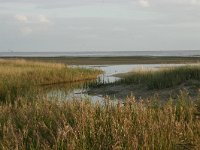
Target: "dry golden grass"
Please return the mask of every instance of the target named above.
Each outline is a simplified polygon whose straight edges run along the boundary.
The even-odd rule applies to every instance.
[[[162,105],[158,101],[144,102],[135,102],[134,97],[127,98],[126,103],[112,104],[108,99],[104,105],[100,104],[93,104],[88,101],[80,101],[78,100],[62,102],[54,101],[49,101],[46,99],[37,99],[32,102],[22,99],[18,99],[13,106],[13,104],[4,104],[0,106],[0,149],[73,149],[95,149],[150,149],[160,149],[164,150],[173,149],[200,149],[200,120],[198,114],[199,113],[195,102],[190,99],[187,94],[183,92],[180,96],[178,101],[174,104],[170,101]]]
[[[53,63],[46,63],[30,61],[20,60],[5,60],[1,59],[0,62],[0,100],[3,101],[7,99],[10,99],[9,97],[14,97],[12,99],[17,96],[26,94],[30,89],[34,91],[38,89],[33,86],[36,86],[50,84],[64,83],[82,81],[91,79],[95,79],[101,72],[102,71],[96,70],[77,68],[70,68],[63,64]]]
[[[91,70],[76,68],[69,68],[61,64],[56,64],[29,62],[21,60],[11,61],[0,60],[0,89],[0,149],[55,149],[68,149],[72,150],[101,149],[116,149],[156,149],[160,150],[177,149],[200,149],[200,97],[194,100],[189,97],[187,92],[181,92],[178,98],[175,102],[171,100],[161,104],[162,99],[153,99],[149,101],[145,101],[136,102],[134,97],[127,98],[124,103],[113,104],[108,98],[104,104],[95,104],[87,100],[59,101],[51,101],[45,97],[37,97],[33,96],[38,89],[36,85],[46,83],[50,84],[55,82],[66,81],[72,82],[80,79],[84,79],[96,77],[101,72],[96,70]],[[198,70],[193,71],[198,78]],[[188,72],[188,69],[178,70]]]

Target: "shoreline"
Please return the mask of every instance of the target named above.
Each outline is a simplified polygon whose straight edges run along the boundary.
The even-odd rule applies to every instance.
[[[173,57],[165,56],[123,56],[121,57],[0,57],[0,59],[22,59],[34,61],[50,62],[55,63],[63,63],[69,65],[116,65],[135,64],[185,64],[196,63],[200,63],[200,57],[183,57],[171,56]]]

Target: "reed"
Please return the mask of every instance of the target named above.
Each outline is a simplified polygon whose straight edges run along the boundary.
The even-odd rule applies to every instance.
[[[45,98],[41,99],[35,99],[35,101],[31,101],[24,99],[17,99],[14,104],[8,104],[10,103],[0,105],[0,149],[79,149],[81,150],[88,149],[161,149],[165,150],[172,149],[200,149],[200,130],[199,107],[198,103],[191,99],[186,92],[182,92],[179,97],[176,103],[174,103],[170,100],[164,104],[159,103],[160,100],[144,101],[136,102],[134,97],[127,98],[125,103],[114,104],[107,99],[103,105],[98,103],[94,104],[87,100],[77,100],[61,102],[57,101],[50,101]]]
[[[195,100],[189,97],[187,92],[184,91],[180,93],[176,101],[169,99],[166,103],[162,103],[162,99],[154,98],[137,102],[134,97],[129,97],[122,102],[114,103],[107,97],[103,104],[99,102],[95,104],[89,100],[77,99],[62,101],[55,99],[51,100],[47,97],[38,95],[39,86],[42,85],[65,82],[72,82],[94,78],[102,71],[77,68],[70,68],[62,64],[42,63],[19,60],[0,60],[0,149],[79,149],[133,149],[161,149],[165,150],[172,149],[200,149],[200,96]],[[179,68],[180,73],[186,73],[190,72],[188,78],[181,77],[181,81],[186,80],[199,78],[197,68]],[[152,72],[151,79],[147,76],[134,78],[131,82],[123,81],[130,83],[137,82],[141,79],[147,81],[153,81],[153,77],[160,77],[160,83],[166,75],[153,75],[158,73]],[[176,69],[176,73],[172,75],[181,75]],[[171,71],[164,71],[168,73]]]
[[[26,95],[30,97],[39,90],[39,86],[43,85],[47,85],[63,83],[71,83],[75,82],[89,80],[94,79],[102,72],[99,70],[90,69],[76,68],[72,68],[67,66],[63,64],[53,63],[46,63],[30,61],[20,60],[5,60],[1,59],[0,62],[0,100],[2,101],[15,99],[18,96],[22,96]]]
[[[153,70],[133,72],[120,76],[123,78],[119,83],[123,83],[130,84],[134,83],[137,84],[143,84],[147,86],[149,90],[150,89],[157,89],[170,88],[181,84],[187,81],[191,80],[195,80],[199,81],[200,79],[200,66],[198,65],[193,65],[188,66],[184,66],[171,68],[157,70],[151,71]]]

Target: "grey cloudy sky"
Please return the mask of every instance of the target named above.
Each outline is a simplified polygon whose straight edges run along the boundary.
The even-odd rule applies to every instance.
[[[120,51],[149,50],[189,50],[200,49],[200,0],[0,0],[0,51],[6,51],[10,50],[19,51]]]

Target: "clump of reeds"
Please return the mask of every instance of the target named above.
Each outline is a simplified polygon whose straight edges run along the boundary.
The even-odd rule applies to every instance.
[[[136,84],[146,84],[149,89],[160,89],[173,87],[180,84],[185,82],[189,80],[200,80],[200,66],[198,65],[194,66],[184,66],[171,68],[156,70],[133,72],[126,75],[122,76],[123,78],[120,82],[126,83],[129,84],[135,83]]]
[[[174,103],[170,100],[164,104],[160,104],[158,99],[150,102],[146,101],[136,102],[134,97],[127,98],[125,104],[120,103],[116,104],[112,104],[109,99],[105,101],[104,105],[100,104],[92,104],[89,100],[81,101],[77,100],[61,102],[55,101],[49,101],[46,99],[37,99],[34,101],[28,101],[23,99],[19,99],[13,104],[5,103],[0,106],[0,149],[164,149],[200,149],[200,119],[194,114],[198,114],[197,104],[188,97],[187,93],[182,92],[178,100]]]
[[[79,81],[83,81],[93,79],[94,79],[102,72],[99,70],[90,69],[76,68],[72,68],[67,66],[63,64],[53,63],[46,63],[30,61],[20,60],[5,60],[1,59],[0,62],[0,101],[2,101],[16,98],[19,95],[28,95],[30,98],[30,94],[33,93],[38,90],[38,86],[43,85],[48,85],[62,83],[70,83]]]

